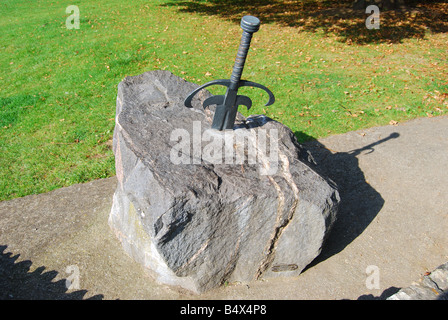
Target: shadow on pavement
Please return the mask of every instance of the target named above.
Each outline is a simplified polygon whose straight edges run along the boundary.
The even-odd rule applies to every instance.
[[[347,152],[338,152],[334,153],[329,150],[322,144],[316,140],[305,143],[304,145],[311,153],[317,165],[315,169],[316,171],[329,178],[337,184],[341,199],[337,219],[322,249],[321,254],[306,268],[309,268],[340,252],[363,232],[379,212],[384,204],[384,199],[366,180],[363,172],[359,166],[358,155],[365,151],[369,153],[374,152],[374,147],[377,145],[399,137],[399,133],[393,133],[385,138],[361,148]]]
[[[67,292],[66,279],[59,280],[53,283],[53,279],[57,276],[58,272],[53,270],[44,272],[46,267],[42,266],[30,272],[30,268],[33,263],[29,260],[17,262],[19,255],[12,256],[12,252],[5,252],[7,245],[0,245],[0,300],[83,300],[87,290],[80,290]],[[87,300],[99,300],[103,299],[103,295],[94,295]]]
[[[371,294],[363,295],[359,296],[357,300],[385,300],[396,293],[401,289],[393,286],[389,288],[384,290],[380,296],[375,296]]]

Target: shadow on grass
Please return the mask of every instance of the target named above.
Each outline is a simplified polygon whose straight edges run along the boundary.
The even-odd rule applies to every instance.
[[[337,219],[322,249],[321,253],[307,268],[314,266],[332,256],[340,252],[363,232],[383,207],[385,201],[382,197],[366,180],[363,172],[359,166],[359,162],[357,156],[363,152],[374,152],[374,147],[380,144],[399,137],[399,133],[393,133],[387,137],[364,147],[348,152],[333,152],[329,150],[317,140],[307,142],[303,144],[306,149],[310,151],[317,165],[314,169],[324,176],[329,178],[337,184],[341,200],[338,211]]]
[[[448,32],[448,1],[425,1],[421,3],[412,0],[413,7],[406,7],[394,10],[380,12],[380,29],[367,29],[366,20],[372,13],[365,14],[365,10],[352,10],[353,0],[344,0],[340,1],[334,0],[255,0],[251,1],[231,0],[192,0],[188,1],[176,0],[168,0],[163,6],[177,7],[180,12],[196,13],[211,16],[215,16],[239,23],[242,16],[248,14],[256,16],[264,23],[276,23],[282,26],[293,27],[300,31],[307,31],[312,32],[321,31],[327,34],[335,34],[341,42],[358,44],[379,43],[398,43],[407,38],[416,38],[423,39],[427,33],[439,33]]]
[[[53,282],[53,279],[57,276],[58,272],[53,270],[44,272],[45,268],[44,266],[39,267],[31,272],[29,271],[32,264],[31,260],[16,262],[19,255],[12,256],[12,252],[5,252],[7,245],[0,245],[0,300],[83,300],[87,290],[80,290],[68,292],[65,279]],[[87,300],[99,300],[103,299],[103,295],[94,295]]]

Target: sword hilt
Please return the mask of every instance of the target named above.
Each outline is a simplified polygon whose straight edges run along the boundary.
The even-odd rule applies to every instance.
[[[237,94],[239,88],[245,86],[251,86],[261,88],[269,94],[269,100],[266,106],[271,105],[275,100],[273,93],[263,85],[253,82],[245,80],[241,80],[241,77],[253,34],[259,30],[260,22],[258,18],[251,16],[244,16],[241,21],[241,27],[243,30],[241,40],[230,79],[213,80],[193,90],[187,97],[184,102],[186,107],[192,108],[192,98],[201,90],[212,85],[220,85],[228,87],[225,95],[217,95],[209,97],[202,103],[204,108],[214,104],[217,105],[213,119],[212,128],[217,130],[232,129],[234,124],[235,119],[237,112],[238,106],[243,105],[250,109],[252,105],[252,101],[249,97]]]
[[[233,69],[230,79],[231,83],[231,87],[234,89],[238,87],[238,84],[241,78],[245,62],[249,49],[253,33],[258,32],[260,25],[260,20],[253,16],[244,16],[241,20],[241,27],[243,31],[240,44]]]

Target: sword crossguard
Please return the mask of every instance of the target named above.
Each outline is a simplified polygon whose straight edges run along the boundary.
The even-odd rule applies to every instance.
[[[221,85],[227,87],[231,86],[231,80],[227,79],[221,79],[217,80],[213,80],[197,88],[188,95],[184,102],[185,106],[192,109],[192,100],[195,95],[200,91],[205,88],[214,85]],[[273,93],[269,89],[263,85],[251,81],[243,80],[239,80],[236,90],[241,87],[246,86],[257,87],[262,89],[269,94],[269,99],[265,106],[271,105],[275,102],[275,98]],[[209,106],[213,104],[221,105],[224,101],[224,95],[216,95],[206,99],[203,104],[204,109]],[[245,97],[236,100],[242,103],[237,105],[245,105],[248,110],[252,107],[252,102],[250,98],[242,95],[238,95],[237,97]]]

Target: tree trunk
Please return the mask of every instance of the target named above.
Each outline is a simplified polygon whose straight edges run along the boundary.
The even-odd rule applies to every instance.
[[[406,1],[404,0],[356,0],[353,5],[353,9],[360,10],[364,10],[370,5],[374,5],[378,6],[380,10],[391,10],[400,8],[404,6]]]

